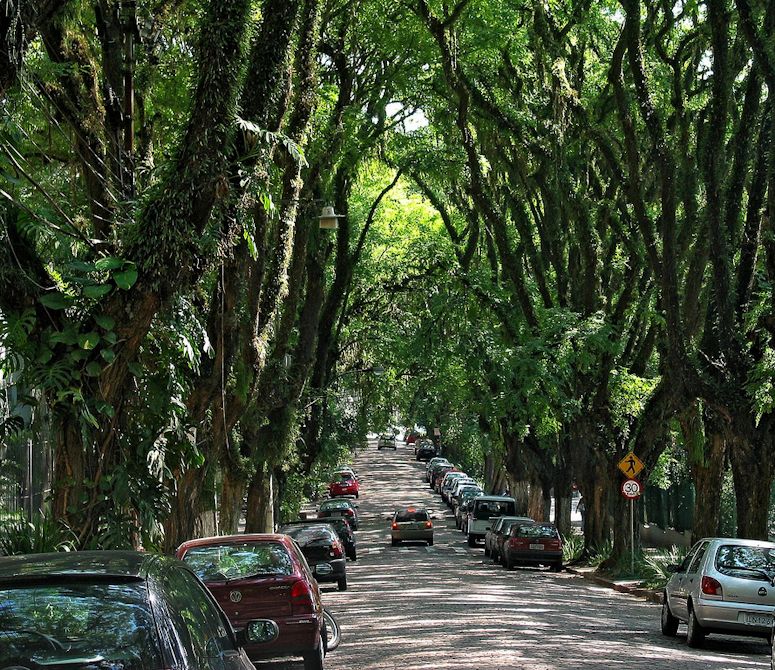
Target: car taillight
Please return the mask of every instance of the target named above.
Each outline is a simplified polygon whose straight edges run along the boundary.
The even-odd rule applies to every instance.
[[[353,510],[349,509],[345,510],[345,515],[350,517],[354,516],[354,514]]]
[[[723,596],[722,586],[718,580],[708,576],[703,576],[701,582],[701,590],[703,594],[715,596],[719,597]]]
[[[425,522],[425,528],[433,528],[433,525],[431,521],[430,520]]]
[[[396,530],[399,528],[398,523],[394,522],[391,524],[391,528],[392,530]]]
[[[293,614],[307,613],[312,611],[312,595],[308,586],[304,581],[296,581],[290,591],[291,606]]]
[[[339,558],[343,556],[343,547],[340,541],[337,540],[336,542],[332,544],[331,549],[329,553],[331,558]]]

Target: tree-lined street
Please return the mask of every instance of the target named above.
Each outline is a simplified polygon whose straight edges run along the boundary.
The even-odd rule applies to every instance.
[[[327,658],[327,667],[336,670],[450,669],[463,667],[484,670],[604,670],[617,667],[656,670],[734,670],[769,667],[768,646],[763,640],[716,636],[710,637],[704,650],[688,649],[683,628],[676,639],[667,639],[659,633],[659,606],[597,586],[569,573],[553,574],[543,569],[522,568],[509,572],[485,559],[482,548],[469,549],[443,504],[422,479],[425,464],[415,462],[411,447],[401,446],[395,451],[377,451],[374,440],[353,462],[363,485],[360,505],[362,528],[358,533],[358,562],[348,564],[348,591],[341,593],[324,586],[324,599],[343,627],[343,644]],[[421,544],[392,547],[389,540],[389,523],[385,518],[396,507],[411,503],[423,504],[443,515],[435,522],[435,543],[431,548]],[[281,665],[284,670],[300,667],[291,662]]]

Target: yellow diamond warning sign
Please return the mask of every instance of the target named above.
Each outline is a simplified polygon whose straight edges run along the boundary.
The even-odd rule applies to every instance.
[[[636,477],[641,471],[645,467],[642,461],[633,452],[629,452],[618,464],[619,468],[625,476],[632,478]]]

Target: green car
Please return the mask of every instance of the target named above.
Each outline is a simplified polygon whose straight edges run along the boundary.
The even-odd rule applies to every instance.
[[[396,510],[392,518],[391,525],[391,542],[394,547],[405,541],[414,541],[427,542],[428,546],[433,546],[433,525],[430,515],[426,509],[414,506]]]

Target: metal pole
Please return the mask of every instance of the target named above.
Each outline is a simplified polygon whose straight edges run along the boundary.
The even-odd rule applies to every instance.
[[[635,575],[634,574],[635,553],[634,540],[634,499],[631,497],[630,501],[631,533],[631,574]]]

